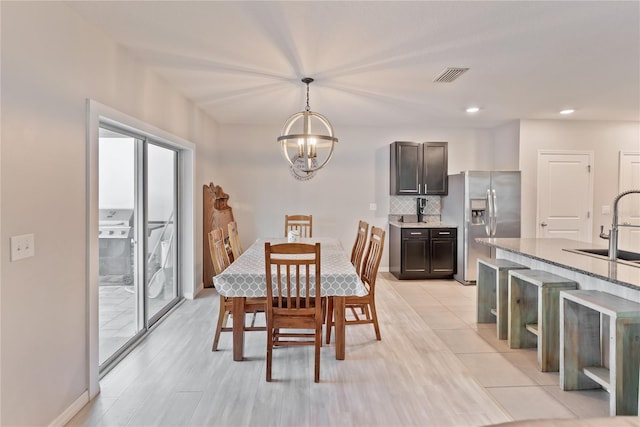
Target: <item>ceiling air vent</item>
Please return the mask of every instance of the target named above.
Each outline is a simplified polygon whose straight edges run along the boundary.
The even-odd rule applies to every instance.
[[[434,78],[433,82],[437,82],[448,83],[452,82],[462,75],[464,73],[469,70],[469,68],[449,67],[442,72]]]

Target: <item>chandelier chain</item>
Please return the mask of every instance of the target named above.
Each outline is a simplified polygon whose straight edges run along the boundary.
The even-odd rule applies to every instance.
[[[305,111],[310,111],[309,98],[309,82],[307,82],[306,85],[306,106]]]

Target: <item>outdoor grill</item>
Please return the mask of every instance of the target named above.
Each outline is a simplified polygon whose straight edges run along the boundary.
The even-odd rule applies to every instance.
[[[101,209],[99,212],[99,273],[101,285],[131,285],[133,282],[133,269],[132,246],[133,226],[132,228],[133,213],[133,209]]]

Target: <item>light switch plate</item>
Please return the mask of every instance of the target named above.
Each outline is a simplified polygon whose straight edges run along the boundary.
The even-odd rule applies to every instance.
[[[369,210],[372,211],[376,211],[377,209],[377,204],[375,203],[370,203],[369,206]]]
[[[23,234],[25,235],[12,236],[10,239],[11,255],[11,261],[15,261],[26,258],[33,257],[35,253],[34,234]]]
[[[601,214],[605,215],[609,215],[610,213],[610,206],[608,205],[603,205],[601,209]]]

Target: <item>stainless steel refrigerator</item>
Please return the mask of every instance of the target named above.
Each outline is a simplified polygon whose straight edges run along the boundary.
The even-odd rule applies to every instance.
[[[464,171],[459,174],[448,176],[448,195],[441,198],[441,222],[458,226],[458,237],[457,272],[453,277],[463,284],[473,284],[476,280],[476,264],[479,257],[491,257],[490,247],[478,244],[475,239],[481,237],[520,237],[521,176],[519,171]]]

